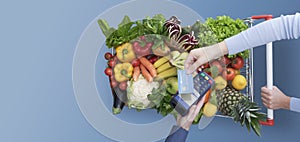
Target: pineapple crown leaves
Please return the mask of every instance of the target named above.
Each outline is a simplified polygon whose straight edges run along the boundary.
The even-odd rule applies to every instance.
[[[261,135],[260,132],[261,128],[259,122],[259,121],[267,119],[266,118],[266,114],[257,111],[261,110],[261,109],[256,103],[252,102],[250,102],[247,98],[243,98],[237,103],[233,106],[231,106],[232,111],[230,115],[232,116],[235,122],[240,122],[241,126],[247,125],[246,126],[247,128],[250,133],[251,128],[253,129],[255,133],[259,136]]]

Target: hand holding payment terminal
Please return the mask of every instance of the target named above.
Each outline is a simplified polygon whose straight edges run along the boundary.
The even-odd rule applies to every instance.
[[[191,75],[187,75],[185,70],[179,70],[177,71],[178,77],[178,93],[172,98],[171,102],[171,106],[179,113],[183,116],[188,112],[190,107],[198,102],[206,93],[213,86],[214,82],[213,78],[208,75],[207,73],[203,72],[199,72],[199,73],[195,75],[189,74]]]

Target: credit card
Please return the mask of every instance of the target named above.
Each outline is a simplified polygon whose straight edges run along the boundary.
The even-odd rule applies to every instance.
[[[194,93],[194,89],[193,85],[194,86],[193,76],[192,74],[188,74],[187,75],[186,70],[177,70],[178,80],[178,94],[190,94]]]

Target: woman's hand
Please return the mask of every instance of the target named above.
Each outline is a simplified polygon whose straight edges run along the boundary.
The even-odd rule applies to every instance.
[[[275,86],[273,86],[273,90],[269,89],[266,87],[262,87],[261,90],[261,98],[263,103],[267,108],[272,109],[281,109],[281,108],[289,110],[290,108],[290,97],[285,95],[282,91]]]
[[[185,68],[187,72],[187,74],[190,74],[194,72],[199,66],[219,57],[224,56],[222,55],[228,54],[228,50],[225,42],[220,42],[220,43],[205,47],[195,49],[191,50],[185,62]]]
[[[187,74],[190,74],[194,72],[197,68],[203,64],[208,62],[209,60],[209,59],[206,54],[205,48],[197,48],[199,49],[195,49],[191,50],[185,62],[185,67]]]

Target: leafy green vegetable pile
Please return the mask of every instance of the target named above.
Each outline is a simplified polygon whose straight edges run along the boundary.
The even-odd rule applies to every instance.
[[[154,109],[156,109],[158,113],[159,113],[163,116],[165,116],[171,113],[173,110],[172,106],[170,104],[171,98],[172,100],[172,96],[171,94],[167,92],[166,88],[166,84],[164,83],[157,89],[153,89],[151,94],[148,95],[148,100],[152,102],[154,106]]]
[[[106,44],[108,48],[117,47],[122,44],[130,41],[131,40],[143,35],[151,34],[155,34],[167,36],[167,31],[165,26],[164,25],[165,21],[166,21],[165,17],[161,14],[157,14],[151,18],[149,17],[145,17],[147,18],[140,21],[138,21],[132,22],[128,16],[125,16],[122,21],[118,26],[118,29],[112,28],[114,27],[109,27],[108,23],[104,20],[102,19],[98,20],[98,23],[101,28],[101,29],[107,38],[106,40]]]

